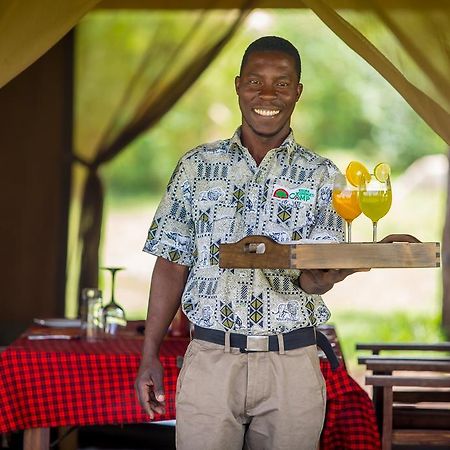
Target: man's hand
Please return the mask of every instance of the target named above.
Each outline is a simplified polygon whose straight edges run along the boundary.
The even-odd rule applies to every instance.
[[[141,406],[153,421],[155,413],[161,414],[165,414],[165,398],[163,386],[163,368],[158,358],[154,357],[149,360],[151,361],[146,361],[145,365],[142,363],[139,369],[135,384],[135,389]]]
[[[401,242],[418,243],[422,242],[415,237],[411,235],[407,234],[391,234],[382,239],[379,243],[386,243]]]
[[[335,283],[340,282],[353,273],[364,271],[368,271],[371,269],[311,269],[307,270],[302,270],[299,280],[300,286],[302,290],[309,294],[323,294],[331,290]]]

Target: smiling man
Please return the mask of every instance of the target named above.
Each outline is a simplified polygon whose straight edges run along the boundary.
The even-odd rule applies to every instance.
[[[219,243],[235,242],[249,235],[266,235],[279,242],[303,239],[343,241],[343,221],[335,214],[331,206],[332,179],[337,170],[334,164],[296,143],[290,127],[291,116],[302,93],[300,56],[293,44],[281,38],[271,36],[258,39],[246,49],[235,85],[243,122],[232,138],[200,146],[183,155],[173,174],[150,228],[144,250],[158,256],[152,278],[142,361],[136,381],[136,388],[141,404],[151,417],[164,410],[163,374],[158,352],[166,331],[180,304],[194,327],[194,338],[187,350],[177,386],[177,448],[184,450],[241,450],[244,445],[249,449],[293,449],[312,450],[317,448],[325,413],[325,387],[319,364],[316,345],[326,345],[317,340],[316,326],[327,321],[330,314],[320,295],[353,271],[313,271],[253,269],[221,269],[218,264]]]

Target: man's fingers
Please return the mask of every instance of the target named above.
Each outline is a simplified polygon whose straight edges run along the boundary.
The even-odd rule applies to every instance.
[[[165,400],[164,390],[163,383],[163,374],[161,373],[155,373],[152,378],[153,384],[153,389],[155,400],[159,403],[163,403]]]
[[[141,406],[144,410],[150,417],[152,419],[154,418],[154,414],[150,405],[150,394],[151,386],[149,383],[141,381],[137,383],[137,390],[139,402]]]
[[[150,402],[155,405],[164,405],[165,403],[165,398],[164,393],[160,392],[155,392],[157,391],[153,390],[150,393]]]
[[[160,362],[157,358],[152,358],[149,362],[146,368],[140,368],[135,384],[135,388],[140,404],[145,412],[150,416],[150,419],[154,419],[156,413],[161,414],[165,414],[165,400],[163,384],[163,368]]]
[[[148,386],[149,398],[148,403],[152,411],[161,414],[165,414],[165,398],[163,384],[163,372],[155,371],[152,375],[150,385]]]
[[[150,397],[149,402],[151,409],[159,414],[164,414],[165,412],[165,398],[164,394],[160,393],[157,394],[154,390],[150,392]]]
[[[378,242],[383,243],[403,242],[416,243],[420,243],[420,240],[419,240],[415,237],[409,234],[392,234],[387,236],[380,241]]]

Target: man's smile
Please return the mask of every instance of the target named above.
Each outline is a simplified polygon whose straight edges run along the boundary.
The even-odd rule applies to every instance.
[[[266,109],[258,108],[254,108],[253,111],[257,114],[261,116],[262,116],[270,117],[278,115],[280,112],[280,110]]]

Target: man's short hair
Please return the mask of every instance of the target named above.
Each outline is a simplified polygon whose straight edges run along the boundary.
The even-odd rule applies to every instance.
[[[255,52],[271,52],[275,51],[284,53],[292,57],[295,63],[296,70],[300,81],[301,73],[301,59],[298,51],[294,45],[286,39],[276,36],[266,36],[258,39],[251,43],[246,49],[242,59],[240,70],[240,75],[250,55]]]

